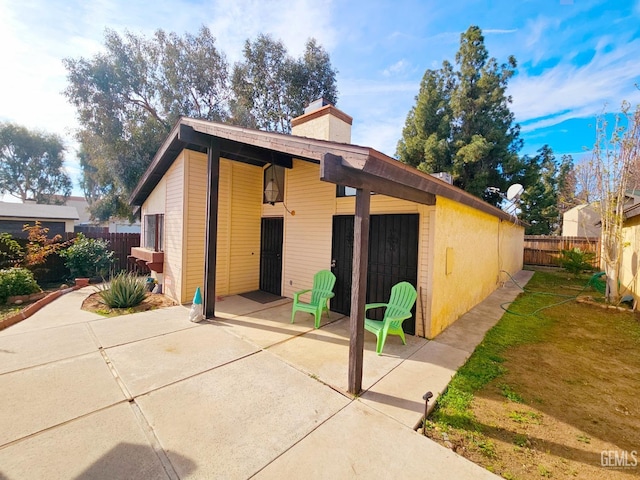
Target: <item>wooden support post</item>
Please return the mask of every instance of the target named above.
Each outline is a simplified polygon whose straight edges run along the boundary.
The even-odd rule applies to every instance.
[[[212,138],[208,150],[208,182],[207,195],[206,218],[205,261],[205,269],[203,299],[203,303],[205,318],[211,318],[215,317],[216,283],[216,267],[218,208],[220,163],[220,147],[217,139]]]
[[[348,384],[348,392],[355,395],[360,393],[362,389],[364,334],[364,325],[367,282],[370,212],[370,201],[371,193],[369,189],[357,188],[356,194],[354,229],[352,284],[350,323],[349,371]]]

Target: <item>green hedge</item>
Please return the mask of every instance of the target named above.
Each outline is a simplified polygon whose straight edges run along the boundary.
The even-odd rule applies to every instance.
[[[24,268],[11,268],[0,270],[0,303],[6,303],[8,296],[25,295],[40,292],[41,290],[35,280],[32,272]]]

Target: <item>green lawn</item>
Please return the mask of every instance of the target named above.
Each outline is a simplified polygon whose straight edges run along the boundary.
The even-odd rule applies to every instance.
[[[640,385],[640,325],[636,314],[608,310],[575,302],[572,297],[586,294],[596,297],[600,295],[591,289],[583,290],[591,276],[573,277],[562,271],[548,272],[535,272],[526,288],[495,327],[491,329],[464,366],[454,376],[446,392],[439,398],[425,428],[429,436],[506,478],[572,478],[581,477],[618,478],[619,471],[605,470],[600,465],[600,453],[603,449],[620,450],[638,449],[640,437],[640,406],[636,393]],[[640,476],[640,468],[633,473]]]

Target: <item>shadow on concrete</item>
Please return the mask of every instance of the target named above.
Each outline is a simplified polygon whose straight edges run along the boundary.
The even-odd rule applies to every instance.
[[[360,395],[365,399],[377,403],[385,404],[409,410],[418,410],[416,411],[424,410],[424,402],[419,402],[410,400],[403,398],[369,390],[367,390]]]
[[[197,469],[197,464],[190,459],[172,452],[173,462],[179,464],[179,475],[172,464],[162,452],[163,460],[150,446],[127,443],[120,443],[105,454],[79,475],[74,480],[97,480],[102,479],[106,480],[132,478],[130,479],[180,478],[188,475]]]

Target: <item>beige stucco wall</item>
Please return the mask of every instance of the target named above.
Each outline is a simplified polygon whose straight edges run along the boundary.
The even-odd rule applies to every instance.
[[[623,229],[623,241],[625,245],[623,251],[620,276],[621,290],[622,295],[632,294],[636,300],[640,300],[640,216],[636,216],[627,221]]]
[[[310,119],[298,125],[292,126],[292,135],[332,141],[340,143],[350,143],[351,139],[351,125],[343,120],[326,113],[325,115]]]
[[[431,319],[429,330],[429,337],[434,337],[496,289],[505,278],[499,270],[505,270],[513,274],[522,268],[523,241],[524,229],[490,215],[438,196],[435,211],[435,227],[433,249],[434,254]]]
[[[600,221],[600,215],[592,205],[579,205],[563,213],[562,236],[587,237],[600,237],[601,228],[595,225]]]

